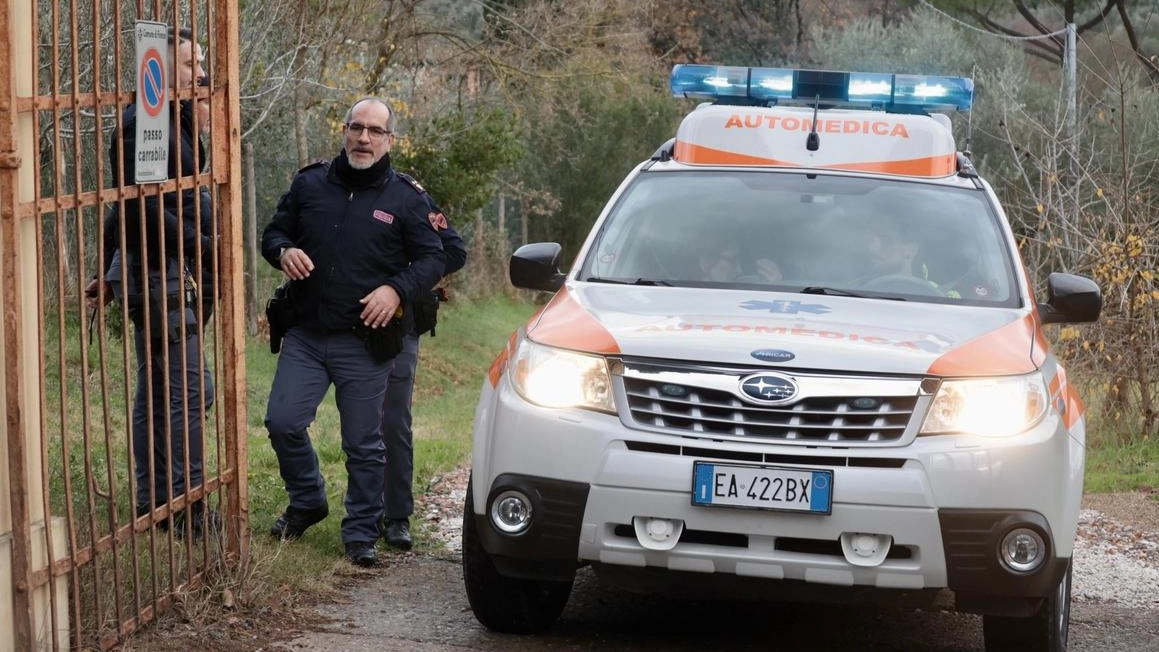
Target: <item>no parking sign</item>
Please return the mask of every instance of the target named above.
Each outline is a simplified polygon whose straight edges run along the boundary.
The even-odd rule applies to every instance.
[[[167,24],[145,21],[137,21],[135,26],[136,66],[136,119],[135,184],[165,181],[168,177],[169,137],[169,98]]]

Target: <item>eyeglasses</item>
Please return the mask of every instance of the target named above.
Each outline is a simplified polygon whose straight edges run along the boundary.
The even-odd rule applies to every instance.
[[[369,135],[371,140],[380,140],[387,136],[392,134],[392,132],[377,126],[370,126],[355,122],[345,124],[347,130],[354,136],[359,138],[364,131]]]

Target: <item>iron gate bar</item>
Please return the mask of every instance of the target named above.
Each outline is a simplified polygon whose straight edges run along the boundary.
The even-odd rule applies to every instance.
[[[27,324],[17,308],[4,311],[5,378],[15,620],[14,633],[19,649],[37,645],[33,593],[48,584],[49,604],[57,603],[58,579],[67,578],[72,646],[110,648],[172,604],[175,592],[198,583],[217,558],[210,553],[211,536],[202,537],[196,551],[190,526],[179,537],[171,526],[162,537],[155,526],[183,511],[191,519],[191,503],[217,496],[226,524],[226,563],[243,563],[248,553],[244,370],[245,341],[241,295],[223,280],[238,278],[243,262],[234,243],[240,243],[240,121],[237,53],[237,6],[230,0],[192,1],[183,13],[179,2],[135,1],[136,17],[171,15],[169,25],[187,25],[204,39],[207,64],[214,68],[209,87],[174,88],[175,129],[181,129],[180,100],[206,100],[211,108],[210,170],[202,172],[200,151],[193,151],[193,170],[186,170],[177,151],[177,179],[139,186],[124,177],[122,142],[113,144],[119,155],[113,166],[121,187],[106,188],[106,124],[111,121],[120,133],[124,126],[121,108],[137,96],[125,88],[123,6],[112,10],[112,90],[105,90],[103,61],[106,20],[99,0],[91,5],[92,43],[83,46],[79,0],[52,4],[46,49],[53,61],[48,75],[41,74],[41,26],[35,11],[23,17],[33,40],[30,90],[15,88],[22,83],[13,68],[12,43],[0,44],[0,109],[10,116],[0,127],[0,240],[5,244],[0,283],[8,306],[22,306],[21,293],[31,283],[28,256],[15,256],[23,232],[41,264],[55,254],[56,270],[35,265],[38,314]],[[81,293],[93,255],[100,272],[110,255],[101,236],[101,214],[109,203],[119,207],[122,250],[127,227],[145,231],[144,223],[126,224],[127,205],[143,209],[146,199],[162,201],[166,193],[198,192],[205,187],[216,209],[211,222],[214,250],[204,253],[198,240],[192,256],[200,261],[207,255],[216,271],[212,286],[200,289],[218,298],[217,318],[208,343],[202,304],[196,301],[197,336],[216,352],[209,368],[204,355],[194,362],[181,353],[180,367],[198,370],[198,396],[204,396],[206,371],[218,382],[217,410],[200,443],[204,477],[197,488],[190,488],[190,441],[183,435],[184,468],[173,469],[171,456],[166,456],[167,471],[184,475],[186,490],[138,519],[133,508],[136,481],[131,434],[119,468],[109,364],[118,359],[123,366],[123,402],[131,423],[133,361],[127,343],[131,335],[127,302],[101,307],[91,328],[85,318]],[[47,567],[33,569],[32,507],[26,452],[32,447],[41,453],[37,471],[45,482],[37,508],[44,511]],[[45,391],[36,396],[39,418],[31,414],[29,387],[20,382],[35,356],[39,382],[60,384],[53,411]],[[53,467],[59,465],[67,555],[55,554],[61,535],[53,531]],[[44,124],[51,128],[20,159],[13,127],[29,117],[33,139]],[[120,309],[121,351],[111,350],[104,316]],[[32,201],[17,195],[17,174],[33,172]],[[80,379],[69,376],[73,336],[79,336]],[[154,432],[150,419],[147,446],[177,435],[166,420],[164,432]],[[0,33],[11,33],[13,3],[0,6]],[[152,396],[152,383],[145,377],[149,402],[170,403],[168,382],[159,396]],[[53,649],[59,648],[57,612],[49,609]],[[192,417],[188,393],[178,397],[184,423]],[[82,71],[83,48],[90,47],[91,69]],[[204,464],[211,451],[205,436],[213,436],[214,465]],[[124,499],[132,515],[123,524],[119,512]],[[166,259],[164,237],[159,250],[142,253]],[[167,346],[158,352],[168,375]],[[200,223],[202,204],[198,200],[192,218]],[[124,468],[128,499],[117,478]],[[186,219],[184,204],[177,202],[178,219]],[[194,111],[192,129],[200,132],[199,116]],[[184,259],[183,241],[177,240],[177,256]],[[55,328],[49,333],[51,311],[55,311]],[[99,338],[92,349],[90,327]],[[84,465],[73,474],[73,458]],[[80,415],[69,412],[79,401]],[[147,545],[138,537],[147,531]]]

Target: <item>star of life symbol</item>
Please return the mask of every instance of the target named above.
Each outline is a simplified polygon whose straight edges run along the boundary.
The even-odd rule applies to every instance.
[[[790,314],[804,313],[819,314],[824,314],[830,312],[831,308],[822,304],[813,304],[792,300],[763,301],[751,300],[740,304],[741,307],[750,310],[764,310],[771,313]]]

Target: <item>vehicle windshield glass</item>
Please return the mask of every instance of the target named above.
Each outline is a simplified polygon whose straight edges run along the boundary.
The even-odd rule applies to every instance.
[[[644,278],[654,285],[735,288],[1012,307],[1019,305],[1011,257],[997,219],[981,191],[904,181],[792,173],[690,171],[686,172],[641,174],[619,199],[584,261],[579,279],[635,283]]]

